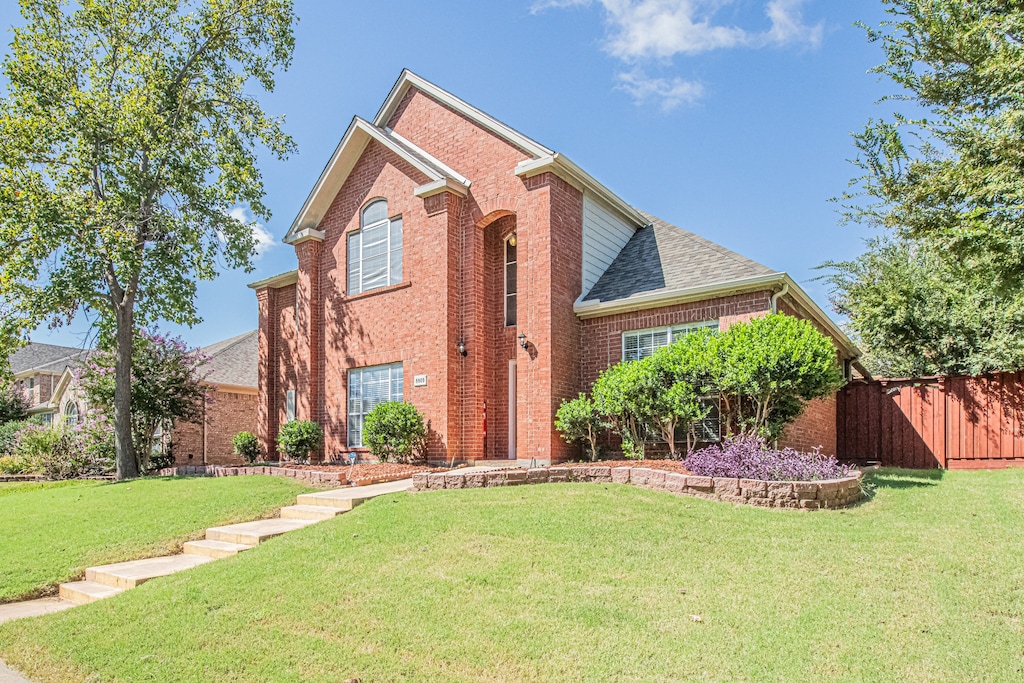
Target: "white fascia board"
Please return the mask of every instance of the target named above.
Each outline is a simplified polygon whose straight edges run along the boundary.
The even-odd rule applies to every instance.
[[[460,196],[464,197],[468,195],[468,185],[459,182],[452,178],[445,178],[428,183],[415,188],[414,195],[421,198],[426,198],[444,192],[450,191]]]
[[[251,283],[246,286],[252,289],[257,290],[267,288],[277,288],[297,283],[298,279],[298,270],[293,270]]]
[[[310,240],[323,241],[326,235],[324,231],[317,230],[313,228],[306,228],[292,233],[283,240],[287,244],[294,246]]]
[[[461,114],[482,127],[534,157],[538,157],[552,155],[553,151],[504,124],[445,90],[408,70],[404,69],[372,122],[377,126],[384,127],[392,115],[410,87],[414,87],[435,100]]]
[[[546,172],[552,172],[582,191],[589,192],[602,200],[618,213],[638,228],[646,227],[650,222],[634,208],[576,164],[560,153],[555,153],[542,158],[520,162],[515,168],[514,172],[518,177],[528,178]]]
[[[407,162],[432,180],[438,180],[442,178],[437,171],[409,152],[370,123],[358,117],[354,117],[349,127],[283,240],[290,244],[292,236],[299,231],[317,227],[369,142],[375,140]]]
[[[824,326],[842,349],[855,359],[862,353],[845,333],[806,293],[787,273],[782,272],[699,287],[634,296],[624,300],[584,302],[578,300],[574,305],[574,311],[579,319],[585,319],[696,301],[763,289],[779,289],[788,283],[789,289],[787,293],[817,321]]]

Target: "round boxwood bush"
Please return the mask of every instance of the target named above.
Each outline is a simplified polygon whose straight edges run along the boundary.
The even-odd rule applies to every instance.
[[[305,420],[293,420],[282,426],[277,437],[278,450],[297,463],[307,463],[311,452],[318,449],[323,443],[323,432],[321,428],[316,422]]]
[[[240,456],[248,464],[253,464],[258,460],[261,453],[258,437],[254,434],[248,431],[243,431],[238,433],[233,437],[232,442],[235,454]]]
[[[413,405],[402,402],[388,402],[379,404],[366,416],[363,432],[363,440],[373,456],[382,462],[392,461],[406,463],[412,462],[417,459],[425,459],[424,443],[427,431],[423,416]]]

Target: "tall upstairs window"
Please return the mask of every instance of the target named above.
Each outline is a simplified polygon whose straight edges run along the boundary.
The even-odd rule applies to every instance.
[[[365,206],[360,215],[360,230],[349,233],[347,246],[348,272],[347,294],[351,295],[402,282],[402,216],[388,218],[388,205],[386,199],[378,199]]]
[[[504,267],[505,288],[504,295],[505,326],[515,326],[517,322],[517,242],[516,235],[512,234],[505,242]]]

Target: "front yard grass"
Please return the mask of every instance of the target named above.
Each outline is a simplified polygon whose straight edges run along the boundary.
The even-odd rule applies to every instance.
[[[157,478],[118,483],[87,481],[0,484],[0,603],[53,591],[57,584],[80,576],[88,566],[174,553],[184,541],[202,534],[206,527],[221,523],[254,519],[293,501],[296,495],[309,489],[293,480],[275,477],[192,478]]]
[[[0,657],[38,681],[364,681],[964,681],[1018,681],[1024,678],[1024,558],[1024,471],[919,473],[889,470],[871,476],[878,492],[869,502],[848,511],[775,511],[724,504],[612,484],[565,484],[404,494],[373,500],[333,520],[291,533],[241,555],[147,584],[107,601],[0,627]]]

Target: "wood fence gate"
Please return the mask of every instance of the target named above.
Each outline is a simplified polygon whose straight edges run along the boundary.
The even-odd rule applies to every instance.
[[[840,459],[858,461],[875,460],[886,466],[913,468],[937,468],[964,469],[1024,466],[1024,375],[1020,373],[994,373],[980,376],[935,377],[900,380],[855,381],[846,386],[837,396],[837,454]]]

